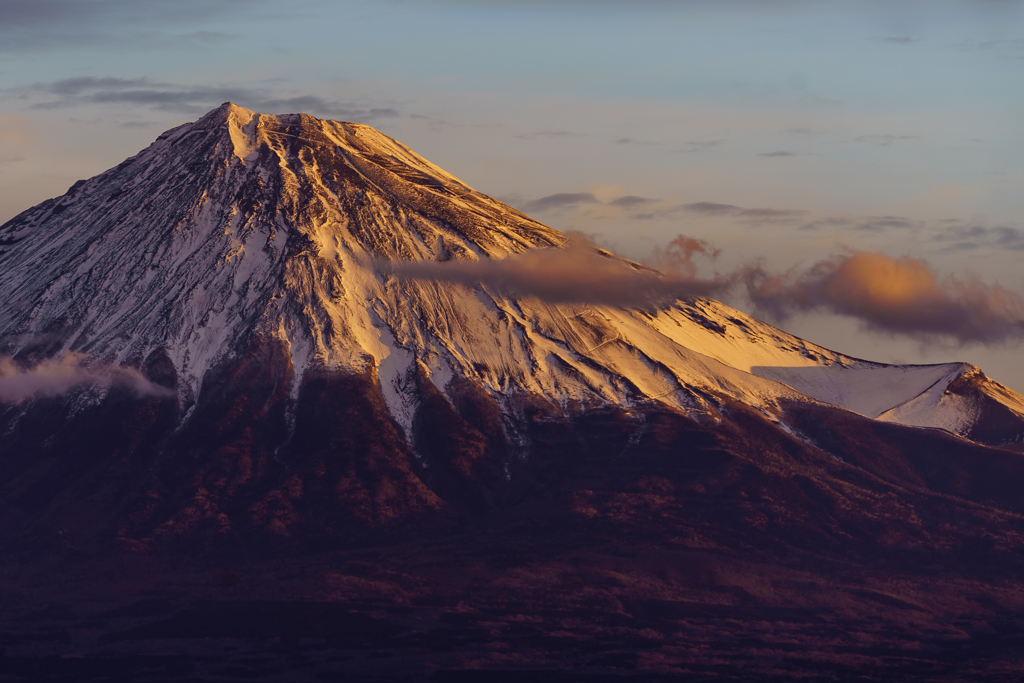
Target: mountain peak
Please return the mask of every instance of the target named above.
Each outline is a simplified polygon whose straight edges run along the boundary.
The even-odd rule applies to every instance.
[[[218,109],[226,111],[231,113],[250,117],[257,113],[251,110],[229,101],[222,104]]]
[[[193,125],[197,124],[203,121],[214,120],[220,122],[225,122],[231,117],[250,119],[253,115],[259,115],[258,113],[229,101],[223,103],[219,106],[209,111],[198,119]]]
[[[194,132],[202,130],[216,130],[228,126],[244,126],[260,114],[231,102],[226,102],[218,107],[212,109],[192,123],[173,129],[167,133],[184,129]]]
[[[266,116],[227,102],[194,122],[167,132],[145,150],[111,170],[77,185],[66,195],[32,208],[1,228],[6,246],[0,258],[5,310],[15,312],[0,322],[0,352],[50,354],[72,350],[135,365],[159,347],[167,350],[182,380],[183,401],[193,401],[208,370],[254,334],[278,338],[288,345],[299,376],[306,365],[360,368],[391,356],[384,338],[401,337],[403,345],[421,336],[413,322],[423,301],[404,301],[400,286],[373,271],[377,259],[480,259],[562,244],[563,235],[477,192],[392,139],[369,127],[315,119],[307,115]],[[413,284],[414,300],[422,290]]]

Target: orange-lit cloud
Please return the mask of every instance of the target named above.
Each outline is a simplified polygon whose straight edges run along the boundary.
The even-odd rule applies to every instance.
[[[21,367],[8,357],[0,357],[0,402],[17,403],[39,396],[53,396],[63,394],[75,388],[91,385],[127,387],[142,396],[168,396],[174,394],[170,390],[152,383],[136,370],[120,366],[93,362],[88,355],[70,352],[59,358],[47,359],[31,367]]]
[[[430,261],[393,261],[377,263],[380,269],[401,279],[454,282],[469,286],[480,284],[501,294],[534,297],[553,303],[584,303],[629,306],[651,305],[693,296],[709,296],[723,291],[733,284],[722,279],[697,280],[691,258],[696,253],[710,254],[714,251],[705,243],[687,238],[676,239],[661,256],[667,272],[663,273],[612,256],[577,237],[567,247],[560,249],[536,249],[500,260],[434,262]]]
[[[721,251],[705,241],[683,235],[679,235],[663,250],[656,248],[652,259],[652,264],[656,269],[679,278],[696,279],[696,265],[693,261],[693,257],[698,254],[702,255],[713,261],[717,259]]]
[[[995,343],[1024,338],[1024,297],[999,285],[987,285],[976,279],[939,278],[925,261],[906,257],[896,259],[877,253],[856,252],[818,263],[802,274],[769,275],[760,269],[749,271],[746,276],[749,295],[758,308],[782,318],[796,311],[826,311],[854,317],[876,330],[919,336],[949,336],[963,342]]]
[[[697,278],[696,256],[714,262],[721,252],[705,241],[681,235],[663,249],[656,249],[648,262],[652,269],[615,258],[578,235],[565,249],[536,249],[501,260],[430,262],[393,261],[377,263],[380,269],[401,279],[454,282],[469,286],[482,285],[501,294],[533,297],[553,303],[583,303],[629,306],[658,305],[686,297],[727,295],[742,283],[758,313],[782,321],[795,312],[825,312],[854,317],[873,330],[919,337],[949,337],[964,343],[998,343],[1024,339],[1024,297],[997,284],[989,286],[975,278],[939,277],[925,261],[908,257],[892,258],[878,253],[853,252],[820,262],[806,270],[773,275],[762,267],[746,267],[708,279]]]

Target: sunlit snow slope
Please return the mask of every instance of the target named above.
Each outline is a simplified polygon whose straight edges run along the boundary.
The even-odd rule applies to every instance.
[[[970,434],[989,398],[1020,418],[1024,398],[986,379],[957,394],[946,389],[964,377],[984,377],[969,365],[887,366],[852,359],[806,342],[711,300],[680,301],[656,310],[550,304],[452,284],[398,281],[374,268],[378,259],[498,259],[533,248],[560,247],[564,235],[471,188],[371,127],[298,115],[267,116],[227,103],[196,121],[165,132],[149,148],[99,176],[75,184],[65,195],[28,210],[0,228],[0,353],[28,360],[76,350],[109,362],[136,366],[155,349],[164,348],[175,367],[182,406],[194,403],[209,369],[239,351],[253,334],[286,342],[294,368],[293,397],[310,367],[362,371],[374,365],[390,412],[407,429],[420,399],[412,377],[425,373],[442,392],[454,377],[467,378],[502,403],[507,397],[523,393],[542,396],[567,410],[608,403],[628,406],[654,400],[687,412],[701,412],[706,401],[725,394],[773,415],[780,401],[814,399],[882,419]]]

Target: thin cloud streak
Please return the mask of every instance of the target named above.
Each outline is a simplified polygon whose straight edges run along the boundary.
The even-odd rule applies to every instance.
[[[615,140],[613,144],[620,145],[627,145],[650,146],[657,146],[659,143],[653,141],[630,138],[626,137]]]
[[[648,220],[675,216],[681,214],[694,214],[717,218],[733,217],[747,223],[786,223],[804,216],[807,212],[800,210],[765,208],[746,208],[735,205],[703,201],[658,208],[647,212],[634,214],[632,218],[642,220]]]
[[[928,226],[926,222],[912,219],[906,217],[890,215],[886,216],[826,216],[809,221],[799,226],[799,230],[806,231],[814,231],[826,229],[881,233],[889,230],[906,231],[920,230]]]
[[[524,208],[528,211],[545,211],[558,210],[577,206],[583,204],[591,204],[600,203],[593,193],[558,193],[549,195],[527,203]]]
[[[608,202],[608,205],[618,207],[629,208],[652,203],[657,203],[661,200],[642,197],[634,195],[625,195]]]
[[[732,215],[743,210],[735,205],[710,202],[695,202],[676,207],[676,210],[681,210],[689,212],[710,215]]]
[[[379,269],[402,280],[437,281],[461,284],[470,287],[481,285],[502,295],[530,297],[557,304],[589,304],[631,307],[657,305],[683,298],[714,295],[725,291],[735,284],[721,279],[701,280],[694,277],[695,270],[690,259],[697,253],[710,254],[710,246],[698,241],[674,243],[663,255],[664,264],[675,265],[675,273],[665,274],[621,259],[576,239],[563,249],[537,249],[499,260],[433,262],[429,261],[384,261],[376,263]]]
[[[522,204],[522,209],[528,212],[553,212],[595,206],[603,206],[627,212],[628,217],[635,220],[674,219],[681,215],[694,214],[712,218],[734,218],[749,225],[756,225],[765,223],[782,224],[805,219],[807,212],[802,210],[759,207],[749,208],[735,205],[704,201],[680,204],[667,203],[665,200],[634,195],[627,195],[603,202],[590,192],[565,192],[545,196]]]
[[[1000,57],[1006,59],[1019,60],[1024,58],[1024,39],[993,39],[982,41],[964,43],[958,46],[960,50],[967,51],[990,51]]]
[[[1007,251],[1024,251],[1024,229],[1008,225],[998,225],[990,227],[967,223],[956,219],[944,221],[944,230],[931,238],[935,242],[946,242],[951,243],[942,250],[947,252],[970,251],[986,247]]]
[[[703,141],[694,141],[686,142],[684,148],[675,150],[674,151],[678,153],[692,153],[706,150],[720,146],[725,141],[722,139],[715,139],[717,140]]]
[[[61,395],[77,388],[91,385],[124,387],[133,391],[140,396],[153,396],[162,397],[173,396],[174,392],[151,382],[135,369],[114,365],[93,362],[88,355],[69,352],[59,358],[47,359],[27,368],[17,364],[9,357],[0,357],[0,403],[19,403],[36,397]]]
[[[54,96],[55,99],[33,103],[34,109],[58,109],[86,105],[126,104],[147,107],[153,110],[194,114],[202,114],[224,101],[233,101],[256,111],[267,113],[286,113],[303,112],[317,115],[364,121],[396,117],[401,114],[392,107],[366,107],[351,103],[331,101],[312,95],[281,97],[271,91],[261,88],[206,86],[185,87],[172,83],[152,81],[147,78],[78,77],[33,85],[26,90],[31,93]]]

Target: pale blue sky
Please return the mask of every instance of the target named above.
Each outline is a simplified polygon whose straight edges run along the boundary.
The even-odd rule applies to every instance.
[[[281,3],[254,0],[0,0],[0,221],[117,163],[173,125],[189,120],[228,99],[266,113],[297,111],[374,124],[485,193],[504,199],[557,228],[590,231],[628,256],[641,258],[680,233],[707,239],[723,248],[722,269],[763,257],[772,269],[810,263],[847,247],[925,258],[943,273],[972,274],[1024,292],[1024,191],[1024,3],[1001,0],[980,2],[618,1],[303,0]],[[861,332],[854,321],[810,315],[787,323],[789,330],[842,351],[885,361],[971,360],[1017,389],[1024,389],[1019,348],[958,348]],[[686,206],[710,202],[775,212],[700,211]],[[555,194],[577,195],[577,201],[539,200]],[[612,202],[626,195],[647,201]]]

